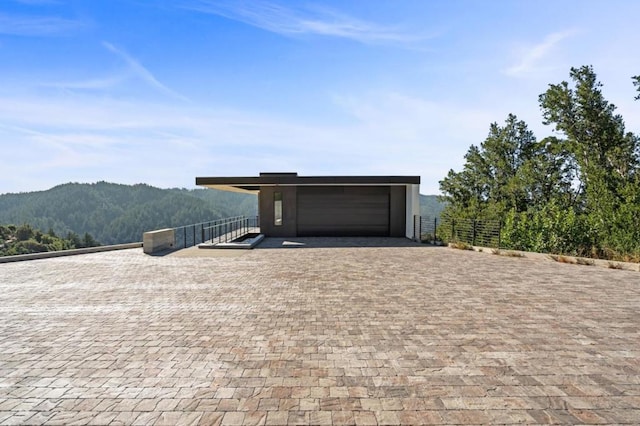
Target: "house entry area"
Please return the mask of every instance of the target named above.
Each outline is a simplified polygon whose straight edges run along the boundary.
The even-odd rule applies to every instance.
[[[413,216],[419,214],[419,176],[331,176],[309,177],[299,176],[295,173],[262,173],[257,177],[210,177],[196,178],[196,185],[217,189],[257,193],[259,202],[260,232],[269,237],[349,237],[353,236],[392,237],[413,237]]]

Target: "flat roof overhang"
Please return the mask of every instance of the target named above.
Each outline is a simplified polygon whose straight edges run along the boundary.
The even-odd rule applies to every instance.
[[[238,192],[258,192],[262,186],[377,186],[388,186],[418,184],[420,183],[420,176],[298,176],[297,173],[260,173],[259,177],[196,177],[196,185],[216,189]]]

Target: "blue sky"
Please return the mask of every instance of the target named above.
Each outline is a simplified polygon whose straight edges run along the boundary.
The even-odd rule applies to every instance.
[[[594,65],[607,99],[617,105],[630,131],[640,132],[640,109],[630,77],[640,73],[639,1],[545,1],[366,0],[352,1],[112,0],[0,0],[0,193],[42,190],[64,182],[146,183],[161,187],[194,187],[195,176],[251,176],[263,171],[296,171],[303,175],[354,175],[370,174],[421,175],[421,193],[438,194],[438,182],[451,169],[460,170],[467,147],[484,141],[491,122],[503,122],[510,112],[526,121],[539,139],[552,133],[542,122],[537,99],[549,84],[567,80],[570,66]]]

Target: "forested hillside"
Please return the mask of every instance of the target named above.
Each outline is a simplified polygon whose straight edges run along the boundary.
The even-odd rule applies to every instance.
[[[430,217],[435,217],[440,218],[441,212],[445,209],[446,203],[439,200],[439,196],[435,195],[424,195],[420,194],[420,212],[421,216]]]
[[[0,224],[13,224],[18,226],[26,223],[44,232],[51,230],[58,235],[66,235],[70,232],[82,235],[88,233],[102,244],[114,244],[141,241],[143,232],[156,229],[181,226],[236,215],[256,216],[257,212],[257,199],[256,195],[219,191],[208,189],[161,189],[142,184],[132,185],[123,185],[103,182],[92,184],[71,183],[60,185],[45,191],[26,193],[0,195]]]

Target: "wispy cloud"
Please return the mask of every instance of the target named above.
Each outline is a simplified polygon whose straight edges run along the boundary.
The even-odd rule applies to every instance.
[[[437,192],[437,182],[463,155],[469,143],[481,140],[489,123],[496,115],[483,106],[480,110],[458,105],[449,105],[399,93],[374,93],[370,95],[335,95],[334,105],[344,120],[339,124],[316,123],[254,111],[241,111],[218,107],[170,102],[146,102],[142,100],[106,98],[89,92],[71,96],[58,92],[37,93],[31,96],[0,97],[0,135],[0,140],[13,141],[7,148],[10,155],[0,158],[0,167],[8,177],[17,176],[13,181],[0,181],[0,192],[19,188],[51,186],[69,180],[93,181],[106,180],[130,183],[145,182],[160,186],[191,186],[196,175],[239,175],[281,169],[283,164],[303,174],[423,174],[425,192]],[[29,177],[38,178],[40,183],[22,182]],[[28,173],[21,169],[27,163],[33,166]],[[170,174],[156,173],[161,169],[172,170]],[[41,154],[33,160],[33,151]],[[335,151],[343,154],[336,158]]]
[[[206,0],[189,0],[181,4],[183,8],[209,14],[219,15],[229,19],[238,21],[268,31],[287,36],[306,35],[313,35],[342,38],[369,44],[411,44],[428,38],[402,30],[365,21],[323,8],[304,8],[293,9],[276,3],[264,1],[247,2]]]
[[[62,89],[73,90],[97,90],[108,89],[116,86],[124,81],[130,76],[126,73],[100,78],[74,81],[63,81],[51,83],[44,83],[40,86]]]
[[[145,82],[159,91],[169,96],[185,101],[188,99],[172,90],[163,84],[147,69],[125,51],[117,48],[109,42],[103,42],[103,46],[110,51],[124,60],[128,67],[134,74]]]
[[[35,16],[12,15],[0,13],[0,34],[20,36],[56,36],[69,34],[83,28],[87,25],[81,21],[57,17]]]
[[[527,74],[537,70],[540,68],[540,62],[551,53],[558,44],[564,40],[578,33],[575,29],[568,30],[552,33],[546,36],[542,42],[528,48],[524,50],[521,54],[520,60],[514,65],[504,70],[505,74],[512,76],[519,76]]]

